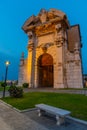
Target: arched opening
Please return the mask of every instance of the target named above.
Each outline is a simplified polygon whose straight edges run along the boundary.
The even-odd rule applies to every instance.
[[[52,56],[46,53],[42,55],[38,58],[38,87],[53,87],[53,60]]]

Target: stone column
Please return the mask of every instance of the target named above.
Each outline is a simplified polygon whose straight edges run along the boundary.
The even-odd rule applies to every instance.
[[[56,63],[54,65],[54,88],[64,88],[64,82],[63,77],[64,79],[63,70],[63,50],[62,46],[56,48],[57,53],[56,58]]]
[[[67,73],[66,75],[67,71],[67,58],[66,54],[67,50],[67,36],[66,31],[64,31],[63,38],[63,68],[64,82],[64,88],[68,88],[67,79]]]
[[[27,74],[29,85],[29,87],[32,87],[31,82],[31,77],[32,65],[32,51],[33,47],[28,45],[28,52],[27,65]]]
[[[34,88],[35,78],[35,48],[33,46],[32,55],[32,64],[31,77],[31,87]]]
[[[35,65],[35,75],[34,84],[34,88],[37,88],[38,86],[38,73],[37,70],[38,72],[38,67],[37,60],[38,60],[36,56]]]
[[[61,24],[58,24],[54,27],[56,28],[55,37],[56,53],[57,51],[56,60],[56,64],[54,66],[54,87],[57,88],[64,88],[64,71],[63,73],[64,66],[63,65],[64,61],[64,57],[62,56],[64,56],[63,51],[64,48],[63,47],[64,40],[63,35],[63,30]]]
[[[28,48],[28,67],[29,81],[29,87],[32,87],[33,89],[34,85],[34,78],[35,64],[35,37],[33,33],[32,32],[28,32],[29,39]]]
[[[19,74],[18,84],[20,87],[23,83],[24,79],[24,54],[23,51],[20,59],[20,61]]]
[[[83,88],[83,82],[82,71],[82,67],[81,60],[79,47],[79,43],[76,43],[74,51],[74,65],[75,63],[74,68],[74,84],[75,88]]]

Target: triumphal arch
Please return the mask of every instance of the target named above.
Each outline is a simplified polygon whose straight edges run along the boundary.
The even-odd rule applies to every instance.
[[[44,10],[46,9],[41,9],[41,10],[37,16],[32,15],[29,19],[27,19],[22,28],[29,38],[27,47],[28,53],[28,55],[26,59],[24,59],[24,55],[23,52],[20,60],[19,77],[19,85],[21,85],[26,82],[29,83],[29,87],[35,88],[42,87],[65,88],[82,88],[83,86],[82,70],[81,53],[81,41],[80,30],[79,25],[70,26],[66,14],[60,11],[55,9],[51,9],[48,11]]]

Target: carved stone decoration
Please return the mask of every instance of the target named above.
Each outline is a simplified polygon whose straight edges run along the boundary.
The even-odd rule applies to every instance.
[[[29,43],[29,44],[33,44],[34,43],[32,38],[31,40],[30,38]]]
[[[27,49],[29,50],[27,51],[32,51],[34,47],[34,45],[32,44],[28,44]]]
[[[39,16],[42,23],[46,22],[47,18],[47,11],[45,9],[41,9]]]
[[[29,43],[27,44],[33,44],[34,42],[34,35],[33,37],[34,33],[33,35],[32,31],[29,31],[27,34],[29,38]]]
[[[55,27],[58,33],[60,31],[62,27],[61,24],[57,24],[56,26],[55,24]]]
[[[56,45],[57,47],[61,47],[63,44],[63,42],[61,41],[56,41]]]
[[[74,55],[67,50],[66,53],[66,60],[69,64],[69,62],[74,62],[75,58],[74,60]]]
[[[79,51],[80,47],[78,42],[75,43],[75,48],[74,49],[75,51]]]
[[[64,36],[65,38],[64,34],[61,24],[56,24],[58,25],[55,25],[56,32],[55,33],[55,42],[57,46],[58,47],[62,46],[64,42]]]
[[[51,20],[55,18],[55,16],[53,12],[49,12],[47,17],[49,17],[47,18]]]
[[[43,52],[46,53],[47,51],[47,47],[42,47]]]
[[[29,31],[27,34],[30,40],[31,38],[32,40],[33,35],[32,31]]]
[[[51,8],[50,11],[52,13],[57,17],[57,16],[63,18],[65,17],[66,19],[66,14],[63,12],[59,10],[53,9],[55,8]]]
[[[56,44],[52,43],[45,43],[45,44],[37,46],[37,48],[42,48],[46,47],[47,49],[52,46]]]
[[[35,31],[37,36],[43,35],[44,34],[51,33],[55,31],[55,25],[51,23],[47,24],[45,26],[45,24],[41,26],[36,27],[36,31]]]
[[[64,41],[64,39],[60,36],[59,38],[59,36],[55,38],[55,43],[57,47],[61,47],[63,45]]]

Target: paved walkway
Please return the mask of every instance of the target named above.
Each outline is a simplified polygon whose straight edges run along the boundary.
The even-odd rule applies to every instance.
[[[32,120],[25,115],[21,113],[20,113],[8,106],[4,104],[0,101],[0,130],[49,130],[47,128],[43,126]]]
[[[0,100],[0,130],[87,130],[87,125],[85,125],[81,124],[69,119],[66,119],[66,126],[64,125],[58,126],[57,127],[55,118],[51,117],[50,117],[46,115],[39,117],[38,118],[37,111],[35,110],[30,111],[26,111],[22,113],[21,113],[15,110],[4,103]]]
[[[32,110],[34,111],[27,111],[23,113],[29,118],[40,124],[44,126],[49,130],[87,130],[87,125],[84,125],[80,123],[75,122],[77,121],[72,120],[69,118],[68,118],[65,120],[66,124],[64,125],[65,124],[58,126],[57,124],[56,126],[56,121],[55,117],[47,115],[47,112],[46,115],[44,115],[40,117],[38,117],[38,114],[36,110]]]
[[[4,120],[0,117],[0,130],[12,130],[12,128],[7,124],[6,124]]]
[[[25,93],[30,92],[50,92],[61,93],[65,93],[78,94],[83,94],[87,95],[87,90],[83,90],[71,89],[61,89],[47,88],[33,88],[35,89],[31,88],[24,88],[24,91]],[[3,96],[3,91],[0,91],[0,98],[4,97]],[[5,96],[9,96],[9,92],[7,90],[5,93]]]
[[[3,96],[3,91],[0,91],[0,98],[4,97]],[[5,93],[6,98],[8,95],[9,97],[9,92],[7,90]]]
[[[62,89],[48,88],[33,88],[35,89],[31,88],[24,89],[25,92],[50,92],[61,93],[65,93],[78,94],[83,94],[87,95],[87,90],[77,89]]]

